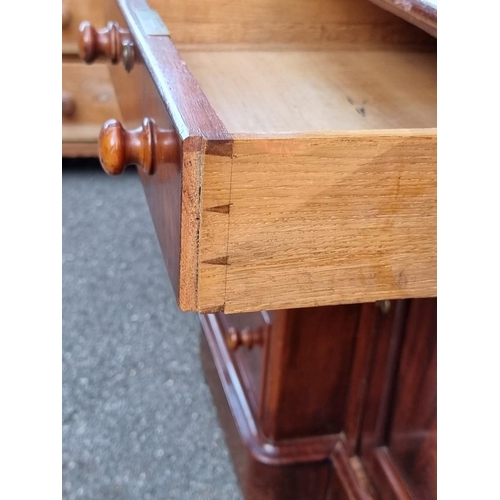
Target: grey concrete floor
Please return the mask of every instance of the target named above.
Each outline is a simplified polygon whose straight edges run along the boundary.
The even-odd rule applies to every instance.
[[[240,493],[209,390],[204,379],[199,359],[199,323],[196,314],[179,312],[168,278],[140,182],[134,171],[117,178],[109,178],[97,166],[82,168],[81,162],[67,161],[63,163],[63,413],[63,499],[110,500],[241,499]]]

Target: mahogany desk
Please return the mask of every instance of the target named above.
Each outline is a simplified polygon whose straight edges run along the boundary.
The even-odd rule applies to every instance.
[[[123,121],[109,120],[102,128],[99,141],[100,162],[110,175],[120,174],[128,164],[137,165],[170,278],[180,309],[199,312],[203,329],[202,358],[244,494],[249,499],[436,498],[436,46],[434,37],[365,0],[252,0],[245,2],[151,1],[152,10],[145,0],[106,0],[107,27],[97,31],[89,22],[80,26],[80,53],[87,63],[106,57]]]

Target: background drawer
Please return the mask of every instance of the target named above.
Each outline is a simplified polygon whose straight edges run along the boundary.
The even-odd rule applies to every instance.
[[[63,117],[62,138],[63,144],[68,143],[93,143],[95,147],[95,153],[97,153],[97,142],[102,123],[109,119],[121,117],[117,103],[115,93],[109,78],[108,67],[102,63],[91,66],[86,66],[80,63],[62,63],[62,91],[74,102],[74,110],[70,117]]]
[[[228,349],[228,353],[234,364],[247,398],[251,405],[255,417],[260,417],[262,403],[265,364],[264,360],[267,342],[272,330],[273,312],[261,311],[262,312],[226,315],[222,313],[215,315],[219,329],[214,330],[214,335],[220,335]]]
[[[62,37],[62,54],[78,54],[78,29],[79,25],[82,21],[87,20],[98,26],[105,26],[104,3],[102,0],[64,0],[62,3],[63,16]]]

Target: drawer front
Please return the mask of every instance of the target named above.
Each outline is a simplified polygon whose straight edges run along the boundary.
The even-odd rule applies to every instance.
[[[108,67],[102,63],[90,67],[80,63],[62,63],[62,83],[63,99],[72,103],[68,106],[69,112],[67,117],[63,116],[62,139],[64,143],[92,143],[96,145],[102,123],[110,118],[121,118],[114,90],[109,75]]]
[[[122,64],[110,65],[110,73],[126,128],[137,128],[145,118],[153,119],[157,128],[167,132],[174,131],[178,139],[179,160],[176,165],[159,161],[150,175],[138,169],[168,272],[179,306],[183,310],[213,312],[223,309],[218,305],[214,308],[208,297],[209,307],[205,307],[204,299],[199,292],[200,284],[201,248],[203,244],[200,240],[202,175],[204,164],[230,163],[231,151],[231,138],[183,62],[157,14],[142,0],[130,7],[125,2],[119,5],[113,0],[108,0],[106,4],[107,21],[117,22],[121,28],[130,30],[134,45],[135,58],[131,71],[127,72]],[[221,225],[214,230],[211,237],[218,242],[220,251],[208,255],[207,259],[216,259],[225,252],[225,233],[227,229],[227,212],[217,210],[213,213],[221,219]],[[216,265],[214,274],[218,287],[224,287],[225,265]],[[213,203],[216,207],[221,204],[214,198]],[[122,15],[122,11],[126,13],[127,22]],[[148,54],[147,59],[143,59],[144,52]]]
[[[180,274],[181,240],[182,169],[180,164],[161,163],[156,165],[154,173],[150,175],[143,173],[141,169],[137,169],[141,180],[173,290],[178,299],[182,288],[182,278]],[[111,66],[110,70],[123,120],[123,124],[126,129],[133,129],[140,126],[144,118],[152,118],[159,129],[166,131],[171,131],[173,127],[170,118],[146,69],[140,60],[135,63],[132,73],[128,74],[119,66]]]
[[[87,20],[98,26],[103,26],[105,22],[104,8],[104,4],[103,0],[63,0],[62,5],[62,25],[62,54],[78,54],[78,29],[81,22]]]
[[[255,418],[261,418],[266,376],[264,372],[266,365],[265,357],[268,349],[267,347],[272,330],[273,312],[262,311],[257,313],[250,313],[226,315],[218,312],[215,316],[218,327],[213,334],[219,336],[225,345],[235,367],[247,400],[249,401]]]

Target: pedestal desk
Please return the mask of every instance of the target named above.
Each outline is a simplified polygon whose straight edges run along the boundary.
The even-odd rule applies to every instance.
[[[436,49],[434,12],[417,7],[404,10],[404,21],[397,16],[398,2],[354,0],[312,0],[185,1],[106,0],[104,26],[80,25],[80,53],[85,62],[106,61],[122,119],[111,115],[100,131],[99,154],[104,169],[111,175],[121,174],[127,165],[137,166],[173,288],[182,311],[198,311],[203,329],[201,356],[244,495],[249,499],[436,499]]]

